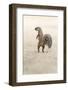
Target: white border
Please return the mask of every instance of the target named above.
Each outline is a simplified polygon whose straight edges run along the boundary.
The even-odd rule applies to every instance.
[[[62,11],[56,10],[47,10],[33,9],[24,8],[22,9],[23,8],[18,8],[17,11],[17,65],[16,63],[17,69],[17,82],[24,82],[39,81],[43,81],[58,80],[63,80],[63,13],[65,13],[61,10]],[[57,59],[58,63],[57,61],[58,65],[58,73],[54,74],[43,74],[37,75],[39,74],[35,75],[23,75],[22,72],[23,65],[22,67],[23,63],[23,37],[22,39],[23,35],[23,31],[22,27],[23,23],[22,20],[22,16],[23,14],[36,15],[45,15],[54,16],[58,16],[58,21],[59,19],[58,24],[58,61]]]

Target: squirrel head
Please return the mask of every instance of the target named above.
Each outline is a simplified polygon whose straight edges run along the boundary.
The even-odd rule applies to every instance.
[[[38,31],[42,29],[40,27],[36,27],[35,30]]]

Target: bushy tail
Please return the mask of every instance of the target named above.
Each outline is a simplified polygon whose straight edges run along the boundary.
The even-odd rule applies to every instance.
[[[44,44],[48,45],[49,48],[51,48],[52,44],[52,38],[49,34],[45,34],[43,37],[43,40]]]

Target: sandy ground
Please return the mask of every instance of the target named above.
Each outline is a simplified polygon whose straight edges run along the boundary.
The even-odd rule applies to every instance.
[[[41,50],[40,48],[40,53],[37,52],[37,48],[35,47],[34,49],[34,45],[32,48],[32,45],[29,45],[24,48],[24,68],[23,66],[24,70],[23,68],[24,74],[39,74],[52,73],[56,73],[57,71],[57,49],[55,43],[56,45],[55,41],[54,44],[53,44],[51,49],[48,49],[46,45],[45,52],[43,53],[42,54]]]

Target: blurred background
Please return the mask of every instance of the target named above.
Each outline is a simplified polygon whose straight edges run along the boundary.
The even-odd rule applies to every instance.
[[[56,73],[57,71],[57,47],[58,43],[57,45],[58,41],[57,42],[58,38],[58,17],[56,16],[38,16],[24,15],[23,17],[24,25],[23,30],[24,28],[24,34],[23,32],[24,36],[24,74],[39,74],[52,73]],[[39,54],[37,49],[38,39],[37,41],[36,37],[38,33],[38,32],[35,31],[36,26],[37,27],[41,27],[43,34],[50,34],[52,38],[52,43],[53,41],[51,49],[48,49],[47,45],[46,47],[45,45],[45,51],[43,54],[40,49],[40,53]],[[49,53],[46,53],[47,52]]]

